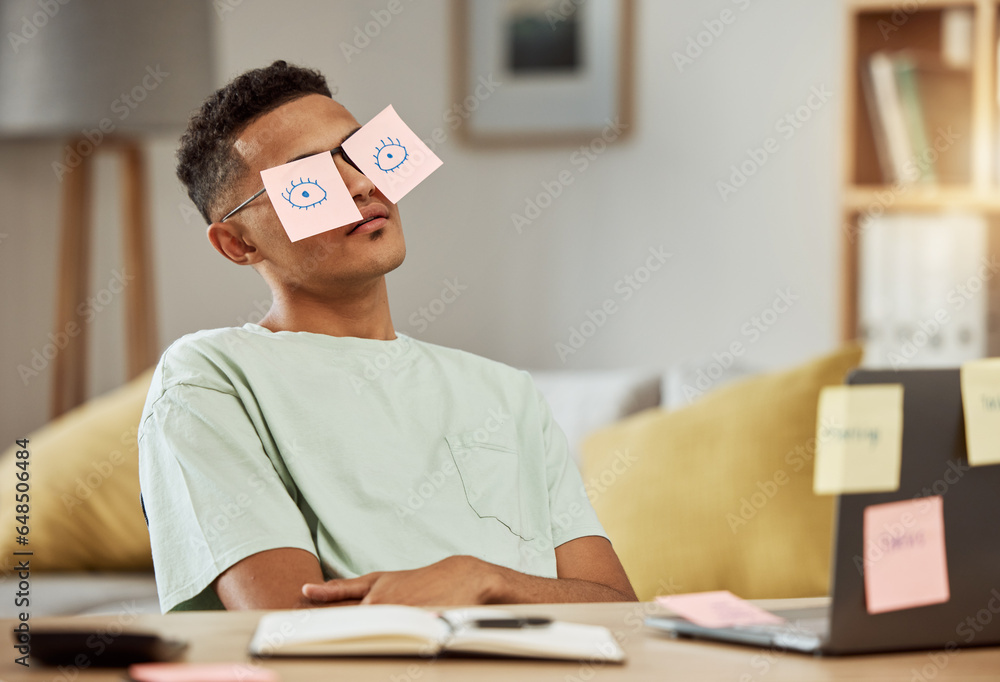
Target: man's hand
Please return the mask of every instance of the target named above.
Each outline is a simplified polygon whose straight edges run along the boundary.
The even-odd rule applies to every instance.
[[[411,570],[369,573],[355,578],[330,580],[320,584],[310,583],[303,585],[302,592],[305,597],[314,602],[332,605],[353,603],[370,604],[440,605],[449,606],[489,603],[496,566],[470,556],[452,556],[425,567]]]
[[[321,583],[310,582],[302,586],[302,595],[316,605],[376,604],[380,603],[451,606],[496,603],[542,603],[620,601],[636,601],[636,596],[609,541],[602,537],[589,536],[575,539],[556,548],[558,578],[545,578],[526,574],[469,556],[452,556],[422,568],[402,571],[376,572],[349,579],[336,579]]]

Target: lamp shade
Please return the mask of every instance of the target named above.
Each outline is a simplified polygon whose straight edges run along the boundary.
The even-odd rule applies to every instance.
[[[154,0],[0,0],[0,33],[5,43],[0,51],[0,137],[47,137],[80,135],[96,129],[104,133],[145,133],[174,130],[185,125],[191,112],[213,89],[211,9],[207,0],[162,1]]]

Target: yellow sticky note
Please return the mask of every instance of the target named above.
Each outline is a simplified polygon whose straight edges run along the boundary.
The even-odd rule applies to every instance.
[[[826,387],[820,392],[817,426],[814,492],[818,494],[833,494],[896,491],[899,487],[902,445],[903,407],[903,386],[899,384],[844,386]]]
[[[976,466],[1000,463],[1000,358],[991,358],[964,363],[961,368],[961,385],[969,466]]]

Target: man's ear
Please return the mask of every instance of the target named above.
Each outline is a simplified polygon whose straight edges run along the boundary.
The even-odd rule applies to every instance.
[[[207,237],[215,249],[227,259],[239,265],[251,265],[259,262],[263,259],[256,247],[246,241],[243,236],[242,231],[227,223],[214,222],[207,229]]]

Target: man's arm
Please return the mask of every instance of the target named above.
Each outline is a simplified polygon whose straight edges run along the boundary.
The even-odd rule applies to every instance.
[[[227,610],[258,609],[284,609],[317,606],[303,595],[302,586],[307,583],[322,582],[323,578],[319,562],[315,556],[309,552],[298,548],[281,548],[259,552],[243,559],[227,569],[217,577],[212,586]]]
[[[360,600],[362,604],[388,603],[418,605],[459,605],[497,603],[548,603],[569,602],[636,601],[636,596],[609,541],[602,537],[590,536],[575,539],[555,548],[558,578],[546,578],[529,575],[467,556],[453,556],[426,567],[414,570],[371,573],[351,579],[335,579],[322,584],[306,584],[302,590],[304,596],[315,603],[335,603],[347,600]]]
[[[528,575],[467,556],[453,556],[420,569],[371,573],[351,579],[334,579],[324,583],[318,560],[310,552],[293,548],[282,548],[257,553],[238,562],[221,574],[212,585],[226,609],[284,609],[360,603],[388,603],[418,605],[462,605],[492,603],[532,603],[619,601],[635,601],[636,597],[613,549],[606,539],[597,536],[578,538],[555,548],[558,578],[544,578]]]

